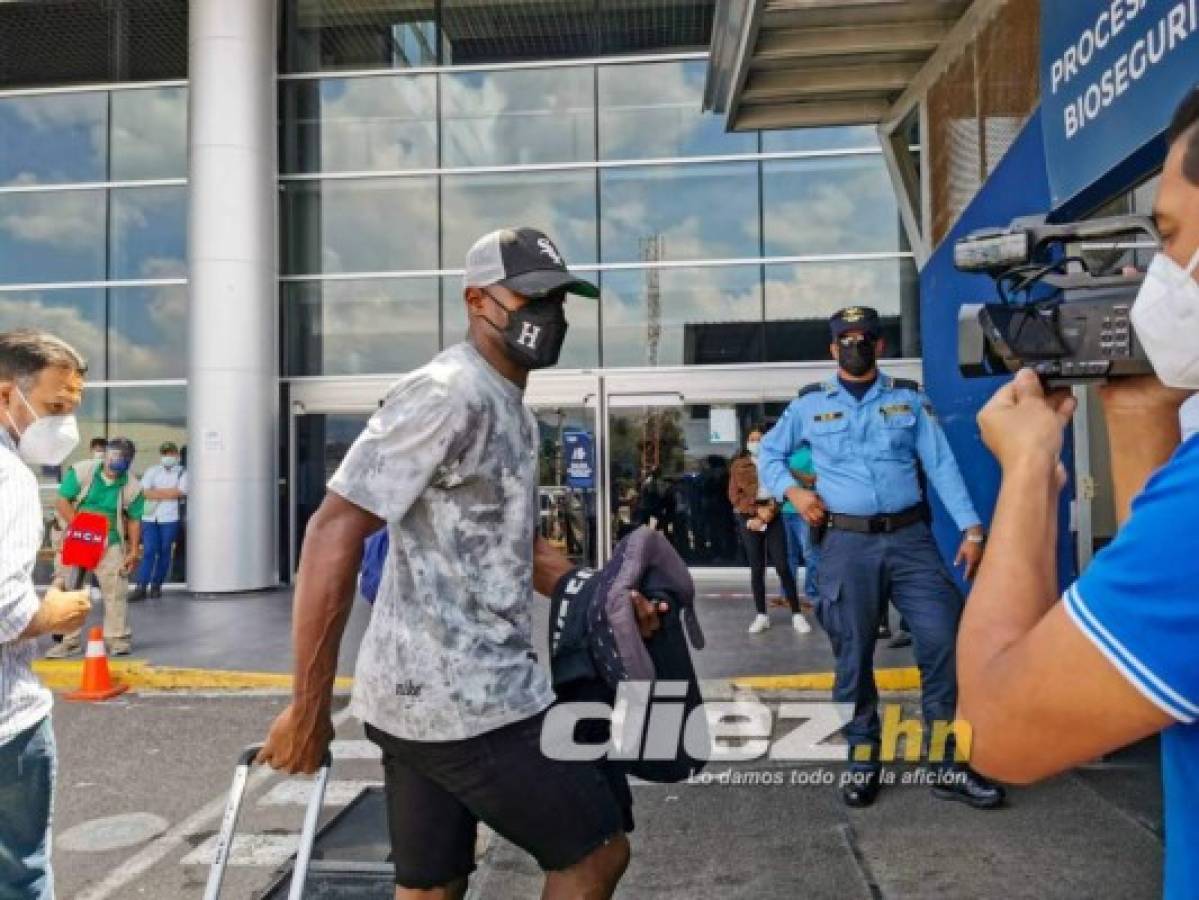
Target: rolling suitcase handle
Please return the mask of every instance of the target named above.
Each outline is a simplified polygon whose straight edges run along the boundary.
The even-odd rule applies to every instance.
[[[244,749],[239,756],[228,800],[217,837],[215,853],[204,895],[204,900],[217,900],[229,858],[241,805],[249,775],[249,771],[262,747],[257,744]],[[301,900],[310,862],[331,763],[331,753],[326,750],[315,778],[305,815],[289,891],[289,900]]]

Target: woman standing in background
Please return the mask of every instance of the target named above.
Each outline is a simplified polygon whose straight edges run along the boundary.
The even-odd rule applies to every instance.
[[[809,633],[811,629],[800,609],[794,568],[788,569],[787,541],[777,502],[768,493],[760,480],[756,461],[763,430],[757,426],[748,433],[745,450],[737,455],[731,464],[728,496],[738,517],[738,529],[751,571],[751,588],[757,614],[748,631],[752,634],[759,634],[770,628],[766,605],[765,570],[768,556],[778,575],[791,610],[793,627],[800,633]]]

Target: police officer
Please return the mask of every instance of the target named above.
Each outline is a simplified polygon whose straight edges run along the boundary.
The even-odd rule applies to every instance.
[[[952,722],[956,707],[955,640],[964,600],[944,566],[924,517],[917,460],[964,535],[956,561],[971,579],[981,560],[985,534],[931,405],[916,383],[880,373],[876,359],[885,350],[876,310],[850,306],[831,317],[831,354],[838,363],[837,378],[805,387],[762,442],[760,453],[764,482],[775,497],[788,499],[811,525],[826,530],[822,545],[816,614],[830,639],[836,659],[834,700],[854,705],[853,717],[843,730],[849,744],[852,775],[841,788],[846,805],[857,807],[873,804],[880,786],[878,694],[873,671],[873,652],[888,596],[909,624],[922,681],[922,709],[928,735],[934,721]],[[1004,792],[963,766],[949,768],[954,777],[939,780],[933,794],[984,809],[1001,804]],[[786,464],[791,454],[805,441],[811,445],[819,493],[798,486]]]

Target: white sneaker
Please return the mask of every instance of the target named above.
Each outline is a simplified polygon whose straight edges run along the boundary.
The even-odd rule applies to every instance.
[[[811,632],[811,627],[804,617],[802,613],[796,613],[792,615],[792,624],[794,629],[801,634],[807,634]]]
[[[751,625],[748,630],[748,634],[759,634],[767,630],[771,627],[768,616],[764,614],[758,614]]]

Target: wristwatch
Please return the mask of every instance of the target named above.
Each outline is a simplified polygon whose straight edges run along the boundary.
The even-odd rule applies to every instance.
[[[985,544],[986,540],[986,534],[973,534],[967,533],[965,537],[966,541],[977,544]]]

